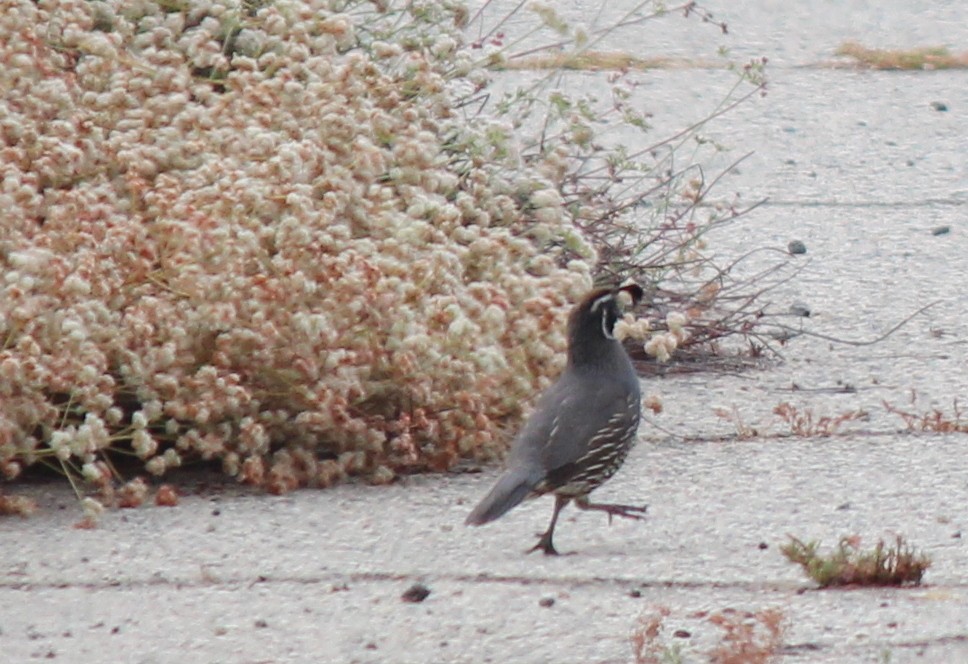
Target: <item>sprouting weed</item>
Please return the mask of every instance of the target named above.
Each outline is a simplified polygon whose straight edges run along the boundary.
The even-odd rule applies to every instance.
[[[787,559],[801,566],[810,578],[822,587],[856,585],[861,586],[898,586],[908,584],[919,585],[925,572],[931,565],[930,559],[923,553],[917,551],[899,534],[892,545],[879,540],[873,549],[865,550],[861,548],[861,539],[857,536],[843,537],[833,551],[826,555],[819,554],[820,543],[816,541],[806,542],[792,536],[780,550]]]
[[[869,416],[867,412],[862,410],[849,411],[833,416],[816,416],[811,408],[801,410],[787,402],[783,402],[774,407],[773,413],[788,425],[792,435],[806,437],[826,437],[835,434],[843,424],[852,421],[867,420]]]
[[[783,611],[775,607],[752,611],[727,608],[715,611],[699,611],[684,615],[674,615],[668,607],[660,606],[640,617],[630,635],[633,659],[636,664],[673,664],[692,661],[702,661],[717,664],[767,664],[778,660],[783,644],[788,623]],[[712,625],[720,631],[713,643],[693,643],[693,633],[707,632],[705,625]],[[673,630],[667,623],[672,619],[679,627]]]

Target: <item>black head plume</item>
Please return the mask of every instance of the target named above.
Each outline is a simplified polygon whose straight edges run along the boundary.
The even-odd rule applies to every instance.
[[[584,354],[591,353],[596,346],[615,338],[613,332],[615,323],[622,317],[622,308],[627,304],[621,300],[627,295],[631,300],[631,306],[635,306],[643,298],[644,290],[636,284],[631,283],[619,287],[598,289],[589,293],[572,312],[569,319],[569,352],[572,359],[578,359]]]

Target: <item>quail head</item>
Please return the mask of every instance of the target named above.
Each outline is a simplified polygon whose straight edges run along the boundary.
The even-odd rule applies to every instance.
[[[589,502],[588,494],[610,478],[621,466],[635,441],[640,417],[640,387],[637,375],[625,350],[613,334],[614,325],[621,316],[621,297],[630,295],[633,305],[643,297],[643,289],[633,283],[616,288],[593,290],[571,312],[568,322],[568,358],[566,368],[556,382],[541,395],[532,414],[512,444],[506,471],[466,519],[468,525],[481,525],[496,519],[525,499],[550,493],[555,495],[555,505],[550,525],[531,551],[540,550],[549,555],[557,554],[552,538],[559,512],[572,500],[579,509],[604,511],[607,515],[641,519],[646,507]]]

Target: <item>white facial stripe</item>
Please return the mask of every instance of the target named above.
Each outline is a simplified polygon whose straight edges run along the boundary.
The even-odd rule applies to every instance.
[[[614,335],[609,331],[607,323],[607,315],[603,314],[601,318],[602,330],[603,334],[606,339],[615,339]]]
[[[614,299],[614,295],[612,293],[608,293],[596,299],[592,304],[590,311],[594,313],[604,303],[610,301]]]

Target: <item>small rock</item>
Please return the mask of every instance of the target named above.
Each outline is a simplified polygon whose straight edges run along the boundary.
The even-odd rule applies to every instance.
[[[551,597],[544,597],[539,600],[539,606],[546,608],[552,607],[555,603],[555,598]]]
[[[809,306],[804,303],[798,302],[792,303],[789,308],[789,313],[796,316],[801,317],[810,317],[811,313]]]
[[[431,593],[430,589],[426,586],[420,583],[415,583],[402,594],[401,599],[406,602],[417,603],[424,601]]]
[[[760,542],[758,545],[758,549],[761,550],[765,550],[769,548],[769,545],[765,542]]]
[[[257,628],[267,628],[268,624],[266,620],[262,619],[257,619],[254,623],[254,627]]]
[[[642,595],[641,591],[637,589],[634,589],[629,592],[629,596],[633,598],[640,598]]]
[[[948,111],[948,107],[944,102],[938,101],[933,101],[930,105],[933,110],[940,112],[944,112]]]
[[[788,252],[792,255],[796,255],[805,254],[807,250],[805,245],[802,241],[798,240],[794,240],[788,243]]]
[[[673,632],[673,637],[678,638],[690,638],[691,634],[688,630],[678,629]]]
[[[950,233],[950,226],[946,225],[943,225],[933,228],[931,232],[933,236],[937,236],[944,235]]]
[[[839,511],[845,511],[850,509],[852,505],[848,502],[846,502],[839,505],[835,508]]]

